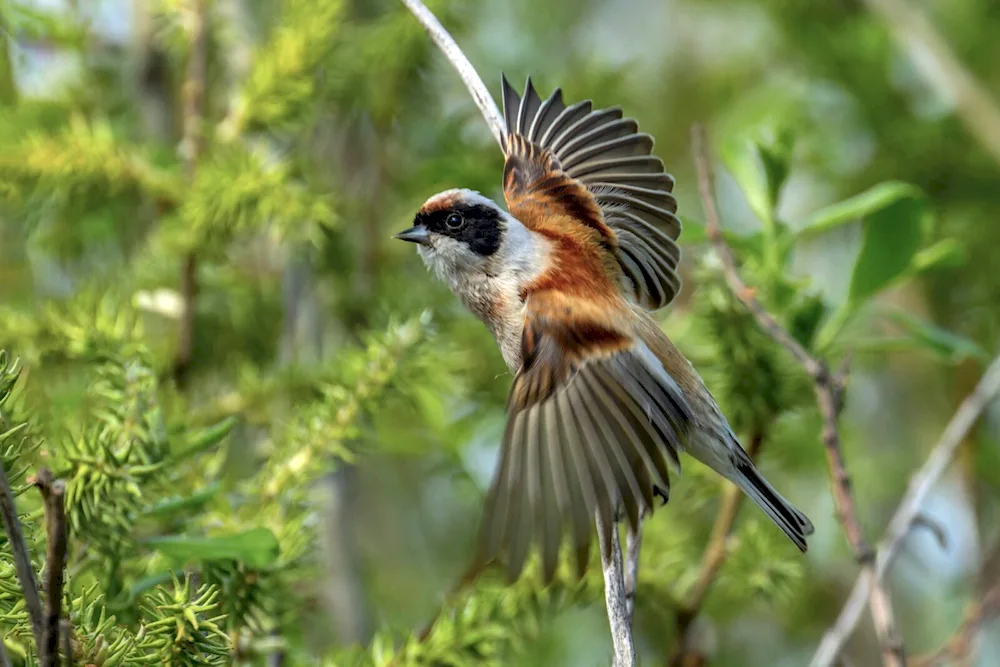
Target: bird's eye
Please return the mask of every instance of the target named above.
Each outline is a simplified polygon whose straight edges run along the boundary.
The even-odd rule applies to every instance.
[[[445,221],[447,226],[451,229],[457,229],[461,227],[464,223],[464,219],[461,214],[456,212],[451,212],[448,216]]]

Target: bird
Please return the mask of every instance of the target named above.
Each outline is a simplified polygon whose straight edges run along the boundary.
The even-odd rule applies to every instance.
[[[814,525],[764,478],[747,453],[697,371],[662,330],[652,313],[669,305],[680,290],[678,238],[681,232],[672,177],[653,153],[654,140],[617,106],[595,110],[591,99],[566,105],[558,87],[543,101],[528,76],[522,97],[501,73],[504,129],[502,187],[506,210],[477,191],[457,187],[432,195],[416,212],[412,226],[394,237],[415,244],[422,261],[491,332],[513,379],[507,398],[506,419],[497,464],[485,498],[475,565],[505,562],[509,582],[519,580],[533,546],[538,548],[545,583],[553,581],[564,542],[574,551],[577,577],[587,570],[595,526],[606,537],[621,520],[637,531],[640,520],[669,498],[671,472],[680,474],[680,453],[691,456],[743,490],[803,553]],[[610,538],[602,537],[600,548],[606,559],[611,552]]]

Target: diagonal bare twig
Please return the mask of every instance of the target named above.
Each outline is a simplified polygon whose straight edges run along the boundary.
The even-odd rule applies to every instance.
[[[826,364],[812,355],[788,333],[760,303],[739,276],[732,254],[721,233],[714,198],[714,187],[707,141],[703,128],[696,126],[692,129],[695,160],[698,173],[699,188],[705,210],[707,234],[721,260],[726,279],[735,295],[750,311],[763,329],[794,356],[812,378],[818,406],[824,420],[823,439],[838,517],[865,577],[871,582],[868,602],[882,651],[883,664],[893,667],[903,667],[906,663],[903,645],[897,633],[889,596],[874,572],[875,554],[865,538],[858,517],[850,484],[850,478],[845,466],[841,449],[838,420],[842,407],[842,396],[845,374],[843,370],[836,375],[831,374]]]
[[[904,538],[908,535],[919,516],[923,501],[948,467],[968,432],[1000,390],[1000,355],[989,366],[974,391],[965,399],[948,424],[924,465],[914,476],[884,535],[878,546],[878,556],[875,563],[876,582],[882,578],[901,549]],[[830,667],[834,663],[861,616],[865,599],[869,594],[871,580],[863,576],[858,579],[836,621],[826,633],[811,663],[811,667]]]
[[[419,0],[401,0],[424,27],[432,39],[460,75],[474,101],[480,109],[487,124],[498,144],[502,147],[505,130],[505,123],[494,100],[479,75],[450,34],[440,23],[431,11]]]

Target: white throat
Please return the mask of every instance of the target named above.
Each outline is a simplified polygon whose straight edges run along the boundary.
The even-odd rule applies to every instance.
[[[500,248],[490,257],[480,257],[463,245],[448,239],[441,239],[431,248],[420,247],[419,252],[426,265],[434,271],[478,318],[486,324],[493,334],[510,371],[514,373],[520,368],[520,343],[525,308],[520,297],[522,288],[536,278],[547,264],[552,245],[547,239],[529,230],[518,220],[503,212],[505,228]]]

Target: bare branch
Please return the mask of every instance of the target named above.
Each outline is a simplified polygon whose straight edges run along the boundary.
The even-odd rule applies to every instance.
[[[777,322],[756,299],[754,292],[745,285],[739,275],[732,254],[721,233],[714,198],[714,188],[707,142],[704,131],[700,126],[695,126],[692,133],[700,191],[706,213],[706,231],[720,258],[727,281],[736,296],[754,316],[762,328],[794,356],[813,379],[816,400],[824,422],[823,439],[838,517],[865,577],[872,583],[868,600],[882,652],[883,664],[896,667],[906,665],[903,645],[897,634],[889,595],[875,575],[875,555],[865,538],[859,521],[841,448],[838,421],[842,405],[843,373],[833,376],[824,362],[813,356],[786,331]]]
[[[42,645],[43,630],[42,609],[37,582],[18,516],[14,497],[3,464],[2,458],[0,458],[0,507],[3,523],[14,557],[17,575],[22,588],[37,647]]]
[[[402,0],[403,4],[411,11],[459,74],[473,99],[479,108],[489,128],[498,143],[502,148],[505,131],[504,120],[494,100],[477,72],[455,41],[430,10],[419,0]]]
[[[599,547],[602,560],[602,567],[605,585],[605,597],[614,650],[614,658],[613,667],[635,667],[636,660],[623,573],[624,569],[620,541],[616,524],[610,523],[611,534],[606,536],[602,521],[598,515],[597,524],[600,546],[610,542],[612,552],[606,557],[604,547]]]
[[[968,432],[1000,390],[1000,357],[997,357],[990,365],[973,392],[965,399],[948,424],[924,465],[914,476],[878,547],[878,556],[875,563],[876,580],[881,580],[902,547],[903,540],[908,535],[919,516],[923,501],[948,467]],[[831,667],[844,645],[856,626],[864,607],[864,601],[869,593],[870,580],[861,576],[854,586],[838,618],[825,635],[811,663],[811,667]]]
[[[955,105],[956,114],[962,121],[970,132],[996,161],[1000,164],[1000,108],[990,94],[961,63],[930,21],[917,9],[904,0],[865,0],[871,11],[881,18],[901,48],[909,52],[914,66],[932,88]]]
[[[638,581],[639,566],[642,538],[642,518],[641,516],[637,530],[628,529],[626,545],[624,581],[628,619],[630,626],[634,618]]]
[[[53,480],[51,470],[43,467],[33,481],[40,491],[44,502],[47,539],[47,550],[45,571],[46,577],[46,596],[43,636],[43,641],[38,650],[42,667],[57,667],[59,663],[60,639],[63,589],[67,550],[67,531],[65,511],[65,483],[61,480]]]

